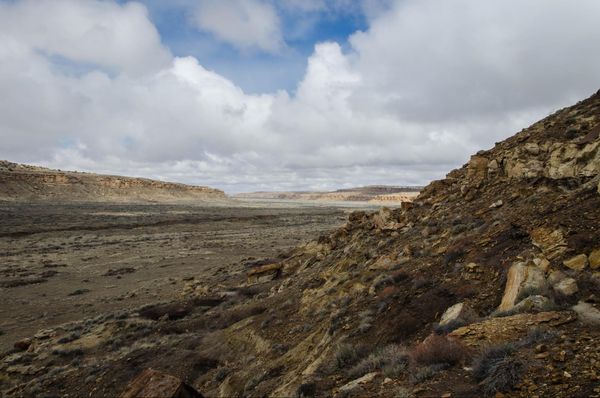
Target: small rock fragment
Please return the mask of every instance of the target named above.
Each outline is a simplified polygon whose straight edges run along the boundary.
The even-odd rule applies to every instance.
[[[458,320],[462,320],[468,323],[472,322],[478,317],[476,313],[466,304],[461,302],[454,305],[448,308],[443,314],[439,323],[441,325],[445,325],[453,321]]]
[[[591,325],[600,325],[600,310],[596,309],[593,305],[580,301],[578,304],[572,307],[572,310],[576,312],[580,320],[584,323]]]
[[[580,254],[562,262],[567,267],[574,270],[580,271],[586,268],[588,264],[588,259],[586,255],[584,254]]]
[[[498,200],[494,202],[488,207],[492,209],[494,208],[498,208],[504,205],[502,200]]]
[[[547,279],[548,283],[552,286],[556,285],[558,283],[567,277],[562,271],[554,271],[552,272],[551,272]]]
[[[578,292],[578,288],[576,280],[572,278],[564,278],[554,286],[554,290],[558,293],[564,296],[570,296]]]
[[[589,263],[590,268],[595,270],[600,268],[600,249],[595,249],[597,250],[592,251],[588,257]]]
[[[379,373],[375,372],[373,372],[365,375],[346,384],[339,389],[340,392],[348,392],[353,390],[357,388],[362,384],[370,383],[377,375]]]
[[[550,263],[547,259],[543,258],[535,258],[533,261],[534,265],[538,268],[547,273]]]

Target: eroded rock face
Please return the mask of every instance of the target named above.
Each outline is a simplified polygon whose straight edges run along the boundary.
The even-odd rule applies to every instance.
[[[551,260],[560,256],[567,250],[567,243],[561,230],[558,229],[554,230],[543,227],[534,229],[531,233],[532,243],[541,250],[547,259]]]

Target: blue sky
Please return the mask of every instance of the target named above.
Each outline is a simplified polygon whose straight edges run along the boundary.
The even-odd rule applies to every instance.
[[[343,49],[348,49],[348,37],[356,31],[368,29],[367,19],[359,2],[338,1],[334,0],[312,1],[318,9],[301,9],[287,5],[282,1],[265,2],[275,9],[281,22],[282,33],[286,48],[276,52],[270,52],[255,48],[241,49],[230,43],[220,39],[210,32],[202,29],[194,24],[192,15],[197,1],[177,0],[173,1],[151,0],[140,0],[148,9],[152,21],[158,30],[163,42],[175,56],[195,56],[204,67],[215,71],[232,81],[247,93],[252,94],[271,92],[281,89],[293,93],[306,70],[307,58],[313,53],[315,44],[326,41],[334,41],[341,45]]]

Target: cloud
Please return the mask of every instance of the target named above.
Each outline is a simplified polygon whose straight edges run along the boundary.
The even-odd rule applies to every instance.
[[[153,24],[148,19],[146,9],[137,3],[130,3],[119,5],[109,2],[94,2],[74,0],[57,0],[47,1],[23,0],[15,3],[0,3],[0,31],[17,38],[22,45],[49,55],[56,55],[77,62],[92,64],[117,72],[122,71],[133,74],[154,72],[168,65],[171,56],[168,50],[161,45],[159,35]]]
[[[211,33],[221,40],[243,50],[260,50],[272,53],[278,52],[284,48],[284,43],[281,30],[281,22],[277,13],[271,4],[260,0],[231,0],[227,1],[217,0],[200,0],[193,14],[193,21],[198,28]]]
[[[349,49],[334,42],[317,43],[294,95],[284,90],[252,96],[215,71],[208,70],[195,57],[174,57],[163,45],[143,6],[90,0],[0,2],[0,158],[56,167],[152,177],[220,187],[232,192],[247,190],[332,188],[374,183],[423,184],[467,160],[470,154],[508,136],[551,111],[599,89],[600,56],[594,47],[600,40],[600,27],[593,18],[600,10],[600,4],[594,0],[581,0],[576,8],[558,0],[507,1],[494,3],[466,0],[449,3],[443,0],[405,0],[372,15],[368,29],[351,36]]]

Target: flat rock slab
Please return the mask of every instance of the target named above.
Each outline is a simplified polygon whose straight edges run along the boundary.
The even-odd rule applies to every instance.
[[[449,335],[458,337],[469,346],[480,346],[514,340],[524,337],[533,327],[543,325],[556,326],[577,320],[577,316],[572,312],[566,311],[564,312],[544,312],[536,314],[521,314],[498,318],[493,318],[456,329]]]

